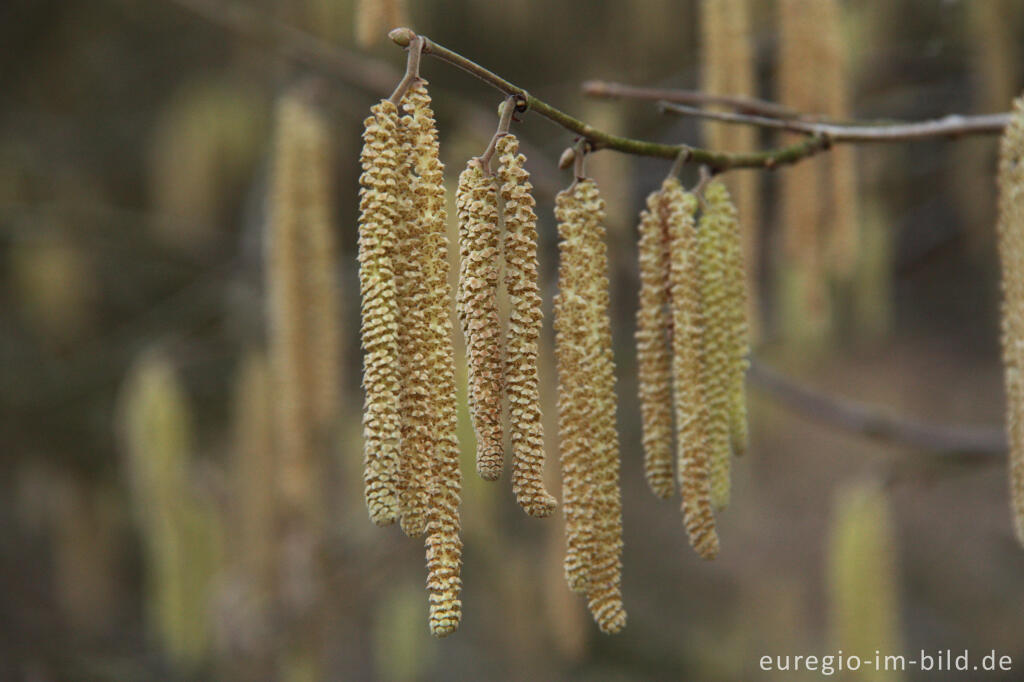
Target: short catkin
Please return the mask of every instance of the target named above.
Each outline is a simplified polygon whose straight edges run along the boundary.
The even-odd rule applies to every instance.
[[[1024,96],[1014,100],[1012,116],[1001,138],[998,180],[999,193],[998,208],[998,250],[1001,262],[1003,295],[1001,333],[1006,401],[1006,428],[1009,447],[1009,487],[1016,534],[1019,542],[1024,543],[1024,384],[1021,374],[1024,369]]]
[[[670,326],[668,285],[669,261],[667,222],[669,208],[664,200],[669,187],[680,183],[673,177],[666,180],[661,189],[650,194],[640,218],[638,243],[640,287],[636,334],[639,393],[641,411],[645,477],[652,492],[659,497],[667,499],[675,493],[672,446],[671,355],[669,347],[669,330]]]
[[[701,307],[703,315],[703,330],[700,349],[703,399],[708,412],[707,437],[710,459],[710,483],[712,504],[717,510],[728,506],[730,494],[731,446],[731,403],[735,373],[734,348],[732,341],[733,314],[729,288],[725,248],[726,234],[736,220],[725,186],[720,181],[712,181],[704,190],[704,207],[697,232],[697,270],[699,274]]]
[[[541,418],[538,371],[538,345],[543,319],[539,289],[535,203],[524,157],[519,151],[518,141],[514,135],[506,134],[497,141],[496,151],[500,159],[497,174],[503,206],[505,233],[504,241],[505,283],[509,301],[509,323],[505,342],[504,385],[509,405],[509,436],[513,457],[513,491],[520,506],[532,517],[547,517],[554,509],[557,500],[544,488],[542,477],[544,461],[543,429]]]
[[[470,160],[459,178],[456,201],[459,225],[460,267],[457,295],[457,311],[465,339],[468,359],[468,392],[470,409],[477,440],[477,470],[482,479],[494,481],[500,477],[503,467],[503,451],[501,418],[502,368],[501,326],[498,312],[497,297],[500,257],[498,201],[498,182],[475,157]]]
[[[371,108],[372,115],[366,119],[361,156],[359,242],[359,270],[362,307],[362,344],[364,352],[363,382],[365,394],[364,422],[365,464],[365,495],[371,521],[379,525],[392,524],[398,517],[398,481],[400,436],[397,328],[398,318],[394,264],[396,241],[394,226],[399,220],[399,203],[396,194],[398,183],[398,110],[389,100],[383,100]]]
[[[415,151],[412,186],[417,219],[422,222],[422,264],[427,293],[424,306],[428,333],[428,363],[433,377],[427,397],[428,413],[434,439],[433,458],[430,465],[428,492],[428,512],[426,547],[429,600],[429,624],[432,634],[442,638],[458,629],[461,618],[461,581],[462,547],[459,511],[461,484],[457,427],[455,367],[450,315],[451,293],[449,282],[447,222],[443,169],[439,155],[437,129],[425,80],[417,79],[407,96],[412,117],[412,145]]]
[[[684,520],[691,544],[702,558],[711,559],[718,555],[719,545],[710,496],[709,412],[703,393],[705,382],[700,350],[703,346],[704,313],[701,299],[697,237],[694,218],[697,206],[696,196],[671,187],[667,200],[672,209],[669,218],[671,264],[670,269],[672,320],[673,380],[678,452],[678,477],[683,500],[682,504]]]

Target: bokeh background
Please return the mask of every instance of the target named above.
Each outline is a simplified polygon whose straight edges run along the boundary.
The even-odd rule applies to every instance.
[[[663,117],[650,102],[588,100],[579,87],[588,78],[664,87],[723,88],[838,117],[911,119],[1006,110],[1024,85],[1024,13],[1014,0],[706,0],[641,0],[636,2],[411,0],[381,8],[351,0],[6,0],[0,9],[0,679],[20,680],[814,679],[821,673],[762,673],[760,656],[948,650],[1012,655],[1015,669],[983,679],[1024,679],[1024,554],[1013,539],[1003,456],[954,456],[883,443],[815,421],[751,385],[751,452],[734,464],[733,504],[719,516],[722,556],[704,563],[688,547],[677,504],[651,496],[643,479],[632,337],[637,286],[635,223],[644,198],[668,171],[668,163],[601,151],[589,165],[607,200],[625,526],[624,591],[630,623],[622,634],[603,637],[561,575],[562,519],[530,520],[515,507],[508,482],[484,483],[472,471],[472,429],[462,400],[464,557],[463,628],[441,642],[428,634],[423,543],[369,524],[362,499],[356,233],[361,119],[401,76],[405,54],[382,37],[394,17],[598,127],[635,137],[729,148],[783,144],[775,135]],[[994,243],[996,138],[981,137],[846,149],[793,169],[728,175],[742,210],[757,301],[756,360],[823,394],[874,404],[882,414],[939,424],[1002,428],[1003,398],[998,339],[999,270]],[[310,441],[314,511],[282,520],[276,486],[296,460],[281,455],[274,354],[282,341],[269,307],[266,236],[273,230],[274,164],[282,98],[296,97],[320,122],[316,161],[336,253],[330,269],[336,357],[327,379],[337,394]],[[540,260],[547,316],[541,369],[548,434],[556,431],[550,304],[558,258],[551,199],[570,179],[555,164],[572,135],[529,113],[513,127],[525,144],[540,214]],[[448,65],[427,57],[422,72],[430,80],[449,180],[488,143],[501,95]],[[557,444],[549,437],[548,485],[558,489]],[[849,679],[935,679],[928,673]],[[715,4],[734,20],[715,25]],[[942,679],[982,679],[969,671]]]

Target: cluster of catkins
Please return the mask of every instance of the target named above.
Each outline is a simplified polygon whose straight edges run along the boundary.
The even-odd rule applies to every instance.
[[[714,514],[730,502],[730,456],[742,454],[748,445],[744,380],[748,351],[747,295],[737,214],[725,185],[718,181],[707,183],[701,198],[685,191],[676,177],[668,177],[660,189],[649,196],[639,224],[639,266],[641,282],[637,319],[638,377],[642,417],[645,473],[650,489],[661,498],[674,495],[673,464],[683,500],[683,519],[692,545],[701,557],[712,560],[719,550]],[[677,455],[673,458],[673,411]],[[697,215],[699,203],[703,208],[698,222]]]
[[[366,501],[371,519],[380,526],[398,521],[408,536],[426,535],[431,632],[441,637],[456,630],[461,616],[460,477],[456,434],[455,376],[450,323],[445,200],[436,129],[424,80],[416,78],[398,105],[388,99],[376,104],[365,123],[359,242],[365,401],[364,420]],[[729,494],[729,457],[747,447],[743,377],[747,352],[746,293],[736,213],[724,185],[713,181],[705,188],[699,230],[695,218],[699,200],[672,177],[649,200],[640,225],[641,288],[638,339],[646,473],[653,491],[664,498],[672,495],[673,405],[685,523],[695,549],[708,559],[719,551],[713,509],[725,507]],[[456,307],[467,348],[469,405],[476,438],[477,473],[486,480],[498,480],[503,468],[506,437],[513,457],[512,486],[517,502],[532,517],[547,517],[557,504],[541,482],[544,457],[537,362],[542,315],[538,281],[536,216],[531,184],[514,134],[496,134],[492,153],[471,159],[459,178],[457,197],[460,260]],[[556,198],[560,260],[555,311],[559,433],[566,535],[565,575],[570,589],[583,594],[601,631],[617,633],[627,622],[621,591],[622,517],[604,202],[593,180],[579,177]],[[508,300],[509,316],[503,327],[498,302],[502,277]]]

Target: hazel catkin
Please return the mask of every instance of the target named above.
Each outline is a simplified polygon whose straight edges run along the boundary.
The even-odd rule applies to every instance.
[[[371,521],[379,525],[392,524],[398,517],[398,453],[400,438],[397,328],[398,316],[394,267],[395,236],[393,227],[398,219],[397,177],[398,163],[398,111],[394,104],[386,99],[371,108],[372,115],[366,119],[361,156],[359,242],[359,270],[362,307],[362,342],[364,353],[363,385],[365,393],[364,426],[365,458],[365,495]]]
[[[465,339],[468,359],[468,393],[470,409],[477,440],[477,470],[482,479],[494,481],[500,477],[503,467],[503,451],[501,421],[502,365],[501,330],[497,304],[497,295],[500,251],[499,245],[498,185],[494,177],[485,171],[480,161],[475,158],[470,160],[459,178],[456,201],[459,223],[460,270],[457,294],[457,310]]]
[[[711,559],[718,555],[719,545],[710,497],[709,411],[703,394],[705,382],[700,350],[703,346],[704,312],[701,299],[697,237],[694,217],[697,205],[696,197],[688,193],[680,197],[682,187],[672,187],[667,194],[675,195],[667,199],[672,209],[669,216],[671,301],[673,330],[672,340],[674,401],[676,421],[678,457],[678,477],[683,500],[684,521],[691,544],[702,558]]]
[[[1012,116],[1001,138],[998,179],[999,196],[998,205],[998,249],[1002,271],[1001,285],[1003,294],[1001,332],[1006,402],[1006,429],[1009,446],[1009,484],[1015,531],[1019,542],[1024,543],[1024,385],[1021,374],[1024,363],[1024,96],[1014,100]]]
[[[730,264],[726,262],[726,233],[735,222],[735,214],[725,186],[719,181],[712,181],[704,190],[704,208],[697,232],[697,268],[699,275],[703,329],[700,349],[703,399],[708,412],[707,437],[710,460],[710,484],[712,505],[718,510],[728,506],[730,494],[731,445],[731,420],[735,364],[733,360],[734,346],[732,342],[733,310],[734,301],[730,300],[732,292],[728,282]]]
[[[639,394],[641,411],[645,478],[652,492],[659,497],[667,499],[674,494],[672,445],[671,358],[668,335],[670,323],[668,304],[669,253],[667,239],[667,220],[669,208],[665,201],[666,189],[673,184],[678,185],[679,181],[673,177],[666,180],[661,189],[649,195],[640,218],[638,243],[640,287],[636,334]]]
[[[499,162],[497,177],[503,202],[505,281],[509,302],[508,334],[505,341],[504,386],[509,405],[509,438],[513,455],[513,491],[520,506],[532,517],[547,517],[557,504],[554,498],[544,487],[542,477],[544,461],[543,428],[541,418],[538,371],[538,344],[543,319],[538,281],[536,217],[529,174],[524,167],[525,157],[519,153],[518,140],[510,133],[499,138],[496,146]]]
[[[429,471],[422,474],[428,478],[428,513],[426,547],[430,614],[429,623],[431,633],[440,638],[456,631],[461,619],[461,581],[462,547],[459,512],[461,480],[457,434],[455,366],[450,315],[451,293],[448,278],[448,261],[447,212],[444,193],[443,170],[439,155],[437,131],[426,81],[418,78],[407,95],[412,116],[412,145],[415,150],[412,185],[414,208],[422,227],[422,261],[426,293],[424,308],[428,335],[427,356],[433,379],[427,397],[427,409],[433,435],[433,456]]]
[[[566,515],[566,575],[571,589],[587,593],[589,607],[602,632],[617,632],[625,625],[626,615],[622,602],[621,585],[622,530],[614,367],[610,334],[607,248],[604,243],[604,204],[592,179],[579,180],[555,198],[560,240],[559,294],[556,299],[556,351],[559,373],[559,418],[563,476],[563,504]]]

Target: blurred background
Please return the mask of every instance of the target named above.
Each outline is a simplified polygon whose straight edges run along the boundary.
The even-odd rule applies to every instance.
[[[955,456],[884,443],[809,418],[751,383],[751,451],[734,463],[733,504],[719,516],[722,554],[710,564],[688,547],[677,503],[657,500],[643,482],[634,346],[637,213],[670,164],[600,151],[588,163],[608,202],[625,533],[624,590],[629,622],[622,635],[602,636],[562,577],[562,519],[530,520],[515,507],[508,480],[486,484],[475,475],[459,334],[460,424],[463,447],[464,618],[460,632],[439,642],[428,635],[423,543],[369,523],[363,503],[356,221],[361,120],[401,77],[405,54],[383,37],[392,25],[407,24],[602,129],[645,139],[740,150],[789,143],[778,135],[661,116],[651,102],[586,99],[580,85],[590,79],[758,96],[831,117],[912,119],[1007,110],[1024,85],[1024,10],[1014,0],[641,0],[634,2],[263,0],[6,0],[0,11],[0,679],[18,680],[814,679],[820,672],[762,672],[761,656],[848,652],[916,655],[920,649],[1010,654],[1015,669],[983,679],[1023,679],[1024,554],[1013,539],[1003,455]],[[838,150],[793,168],[727,174],[744,226],[756,324],[755,359],[817,394],[872,404],[880,414],[938,424],[1002,429],[1003,399],[998,337],[999,268],[994,245],[996,138],[979,137]],[[559,489],[550,304],[558,264],[552,196],[571,179],[555,163],[572,136],[529,113],[516,125],[536,187],[546,317],[541,369],[549,446],[548,486]],[[500,95],[447,64],[425,58],[451,190],[467,158],[482,152],[494,128]],[[862,674],[848,679],[933,679],[929,673]],[[942,679],[979,679],[968,671]]]

